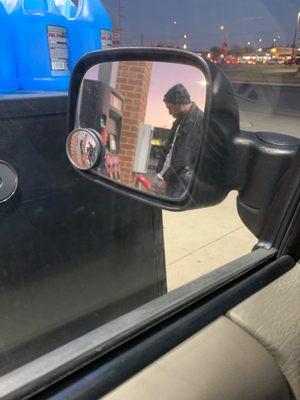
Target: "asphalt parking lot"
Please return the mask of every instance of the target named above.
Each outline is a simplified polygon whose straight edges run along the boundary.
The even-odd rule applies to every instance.
[[[164,232],[168,290],[172,290],[201,276],[251,251],[257,240],[248,230],[244,225],[237,214],[235,202],[237,193],[232,191],[220,205],[204,209],[194,210],[180,213],[168,212],[163,212]]]
[[[257,240],[248,230],[241,221],[236,210],[236,192],[231,192],[222,204],[214,207],[180,213],[163,212],[168,287],[169,291],[213,270],[251,251]],[[294,85],[280,85],[273,80],[272,85],[252,83],[248,84],[244,82],[238,83],[233,79],[234,88],[237,92],[237,99],[239,105],[241,129],[252,132],[261,131],[268,131],[292,135],[300,138],[300,86]],[[262,70],[262,66],[245,66],[257,70]],[[279,71],[273,66],[265,66],[265,69],[271,67],[272,72]],[[238,92],[243,84],[242,94]],[[242,68],[243,74],[249,69]],[[279,68],[280,72],[285,68]]]
[[[277,84],[286,85],[300,85],[300,65],[285,65],[281,64],[277,65],[257,64],[252,65],[244,64],[225,64],[221,66],[221,68],[229,78],[233,82],[243,82],[252,84],[257,83],[271,85]]]

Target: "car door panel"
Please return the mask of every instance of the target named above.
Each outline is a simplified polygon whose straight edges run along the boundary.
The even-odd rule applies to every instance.
[[[0,205],[0,236],[1,272],[0,295],[1,341],[0,356],[5,362],[0,362],[0,376],[66,343],[120,315],[165,293],[166,285],[162,230],[161,211],[129,200],[107,191],[100,191],[76,175],[69,164],[65,153],[67,98],[65,92],[0,96],[0,158],[13,166],[18,176],[18,187],[14,196]]]

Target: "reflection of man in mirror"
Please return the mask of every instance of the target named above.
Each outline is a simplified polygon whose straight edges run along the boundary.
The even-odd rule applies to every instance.
[[[93,160],[95,153],[95,149],[93,143],[90,141],[88,141],[87,146],[87,154],[90,164],[94,163],[93,162]]]
[[[164,101],[170,113],[175,119],[168,139],[161,156],[156,170],[157,175],[153,183],[153,189],[158,193],[167,195],[171,197],[180,197],[186,189],[192,175],[199,151],[202,134],[203,113],[191,99],[187,89],[181,84],[176,84],[164,95]]]

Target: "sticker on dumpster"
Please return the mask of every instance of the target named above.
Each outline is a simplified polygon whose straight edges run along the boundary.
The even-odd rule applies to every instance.
[[[52,74],[59,74],[63,72],[69,72],[69,60],[68,37],[68,33],[66,28],[57,26],[48,26],[48,40],[50,55],[51,66]]]
[[[111,48],[112,46],[112,36],[111,31],[107,30],[101,30],[101,47],[102,49]]]

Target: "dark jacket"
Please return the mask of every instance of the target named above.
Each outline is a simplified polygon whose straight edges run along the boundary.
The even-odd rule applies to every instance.
[[[203,132],[203,113],[194,102],[190,110],[185,116],[180,119],[176,119],[172,126],[170,134],[162,153],[157,168],[158,173],[162,170],[167,155],[171,148],[178,125],[180,125],[176,138],[173,149],[170,166],[163,176],[164,179],[167,183],[167,194],[171,196],[179,196],[183,193],[187,186],[190,178],[193,172],[199,151]]]

